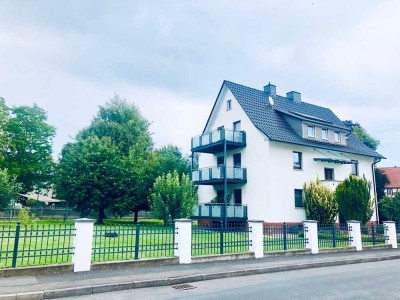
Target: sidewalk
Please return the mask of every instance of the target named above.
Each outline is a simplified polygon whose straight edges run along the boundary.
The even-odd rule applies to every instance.
[[[69,296],[87,295],[127,289],[171,285],[212,279],[268,273],[320,267],[379,261],[393,259],[400,259],[400,249],[391,249],[389,250],[380,250],[353,252],[331,253],[312,255],[284,256],[245,260],[226,261],[181,265],[176,265],[104,271],[97,271],[51,275],[0,278],[0,299],[50,299]]]

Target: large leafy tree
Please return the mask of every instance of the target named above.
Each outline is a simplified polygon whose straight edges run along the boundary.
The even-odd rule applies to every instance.
[[[7,137],[5,130],[5,126],[9,118],[9,113],[10,109],[6,106],[5,99],[0,97],[0,161],[4,159],[5,152],[6,152],[8,148],[8,144]]]
[[[188,175],[184,174],[180,176],[176,170],[158,177],[155,181],[150,199],[150,204],[151,210],[155,212],[159,218],[160,218],[167,224],[178,218],[190,217],[196,204],[198,203],[198,198],[196,190]]]
[[[189,174],[191,170],[191,164],[190,159],[182,154],[181,150],[177,147],[172,145],[168,145],[154,151],[156,156],[156,159],[154,163],[155,172],[156,172],[158,176],[165,174],[169,172],[177,171],[179,175],[185,174]]]
[[[330,224],[334,223],[337,216],[338,210],[338,204],[336,200],[332,191],[328,188],[322,185],[318,178],[315,182],[311,180],[309,184],[304,184],[304,205],[306,213],[307,218],[309,219],[318,221],[319,224]]]
[[[149,129],[150,124],[141,114],[136,106],[116,96],[107,102],[105,106],[100,106],[99,111],[94,118],[90,126],[82,130],[77,136],[77,142],[64,147],[60,161],[59,178],[57,186],[57,191],[62,194],[69,203],[74,204],[84,213],[91,209],[99,210],[99,222],[105,217],[105,210],[109,209],[116,215],[120,216],[132,211],[137,211],[146,206],[148,194],[154,180],[150,181],[149,162],[152,156],[151,150],[153,145]],[[98,189],[98,180],[83,173],[81,169],[73,167],[77,163],[85,165],[90,163],[90,159],[78,159],[81,152],[90,146],[87,141],[93,143],[96,139],[100,142],[97,153],[103,153],[102,158],[109,151],[108,156],[114,156],[113,160],[104,161],[103,165],[94,163],[91,167],[92,172],[102,173],[104,164],[109,165],[107,180],[102,182],[102,189],[113,192],[104,193],[104,200],[92,200],[86,196],[89,191]],[[75,186],[76,196],[68,196],[68,184],[69,178],[75,178],[76,182],[85,181],[84,185]],[[71,165],[70,169],[63,167],[67,164]]]
[[[47,113],[35,104],[31,107],[27,106],[20,106],[14,107],[10,110],[10,114],[5,121],[4,113],[8,110],[3,101],[0,101],[0,120],[0,129],[5,136],[0,143],[1,150],[3,158],[0,162],[0,169],[7,168],[10,176],[15,178],[17,182],[21,184],[22,192],[28,192],[36,189],[47,188],[51,184],[54,168],[54,162],[52,158],[52,140],[55,135],[55,128],[47,123]]]
[[[352,129],[352,133],[362,142],[368,147],[374,150],[377,150],[378,146],[379,146],[380,142],[379,140],[371,136],[359,123],[351,121],[352,120],[345,120],[344,122],[346,126],[350,127]]]
[[[360,178],[351,174],[350,176],[343,181],[344,182],[339,183],[335,191],[335,198],[338,203],[339,207],[339,215],[341,221],[355,220],[360,221],[364,224],[369,221],[372,216],[373,212],[373,205],[374,201],[371,198],[370,189],[370,185],[365,178]]]
[[[120,178],[120,171],[121,165],[118,150],[109,137],[100,138],[93,136],[86,139],[82,139],[75,143],[71,143],[64,146],[58,168],[57,194],[68,201],[69,205],[77,207],[83,216],[87,216],[92,209],[98,212],[98,222],[102,223],[105,217],[105,210],[110,207],[114,200],[120,197],[121,193],[116,184]]]

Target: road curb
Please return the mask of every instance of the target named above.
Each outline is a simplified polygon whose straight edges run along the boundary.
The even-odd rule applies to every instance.
[[[0,295],[0,300],[18,300],[29,299],[34,300],[51,299],[75,296],[80,296],[117,291],[150,287],[165,286],[217,279],[272,273],[308,269],[343,265],[383,261],[387,260],[400,259],[400,254],[398,255],[393,255],[378,257],[361,258],[336,260],[320,262],[313,262],[294,265],[290,265],[266,267],[253,268],[204,274],[200,274],[177,277],[173,277],[150,280],[138,281],[131,281],[119,283],[92,285],[78,287],[55,289],[40,291]]]

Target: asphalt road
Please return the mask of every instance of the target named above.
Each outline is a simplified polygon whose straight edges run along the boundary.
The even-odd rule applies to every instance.
[[[359,299],[400,299],[400,259],[387,261],[311,269],[231,278],[190,283],[195,288],[188,290],[177,290],[172,287],[161,287],[131,290],[79,297],[63,298],[66,299],[94,299],[98,300],[131,299],[157,300],[164,299],[204,299],[233,300],[238,299],[242,300],[259,299]]]

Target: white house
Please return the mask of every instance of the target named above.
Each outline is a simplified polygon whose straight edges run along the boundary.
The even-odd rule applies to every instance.
[[[302,203],[302,191],[304,183],[318,178],[327,186],[333,189],[350,174],[363,175],[374,184],[374,164],[383,157],[360,142],[330,109],[303,102],[300,93],[292,91],[284,97],[276,94],[276,87],[270,83],[261,90],[244,86],[224,80],[202,134],[191,139],[191,151],[199,155],[198,168],[192,171],[192,179],[199,187],[199,199],[200,205],[194,215],[200,219],[222,218],[226,221],[233,220],[256,219],[268,222],[300,222],[306,218]],[[371,192],[372,197],[375,193],[375,187]],[[376,212],[371,220],[376,220]]]

